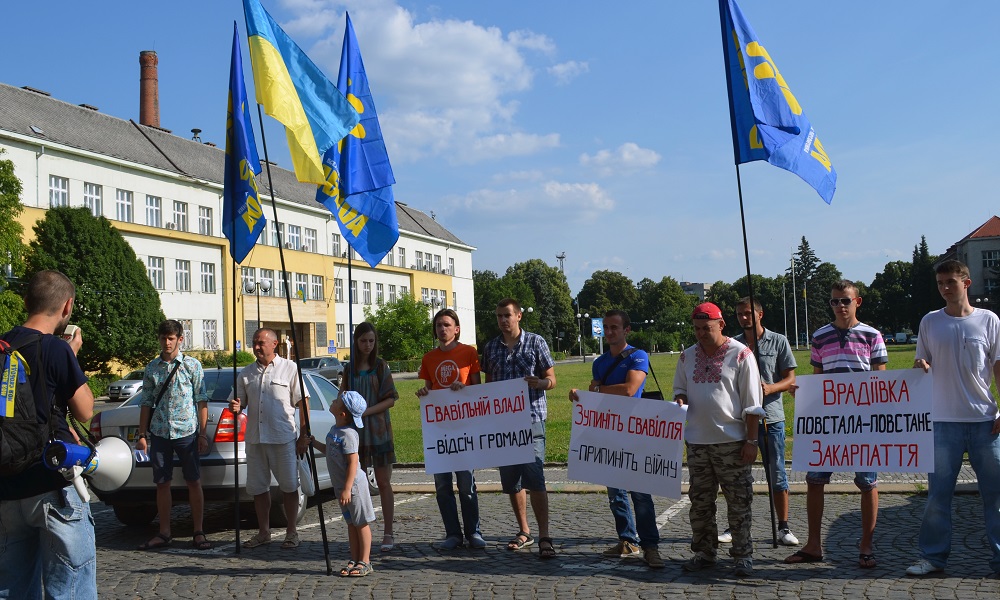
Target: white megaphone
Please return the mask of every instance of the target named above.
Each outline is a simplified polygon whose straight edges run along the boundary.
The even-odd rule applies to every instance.
[[[94,445],[93,452],[89,447],[60,441],[53,441],[46,446],[43,456],[43,461],[47,467],[53,470],[70,469],[75,466],[82,467],[82,475],[88,477],[91,486],[99,492],[108,493],[115,492],[127,483],[134,469],[134,459],[131,446],[121,438],[113,436],[103,438]]]

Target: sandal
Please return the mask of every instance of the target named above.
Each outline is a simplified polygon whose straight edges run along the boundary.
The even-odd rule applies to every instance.
[[[784,559],[784,563],[789,564],[814,563],[823,561],[823,555],[815,555],[799,550]]]
[[[349,575],[351,570],[356,564],[354,560],[349,560],[345,567],[340,570],[339,574],[341,577],[345,577]]]
[[[539,540],[539,559],[545,560],[555,558],[556,553],[551,537],[541,537]]]
[[[507,550],[512,551],[520,550],[533,544],[534,540],[529,533],[523,531],[519,531],[514,538],[509,541],[507,545]]]
[[[877,562],[874,554],[866,553],[859,553],[859,562],[858,567],[864,569],[869,569],[877,567]]]
[[[156,550],[170,546],[172,542],[172,537],[165,535],[161,533],[157,533],[152,539],[138,546],[137,549],[145,551],[148,550]],[[160,539],[159,543],[155,542]]]
[[[300,540],[297,532],[287,533],[281,545],[281,549],[292,549],[298,547],[300,544]]]
[[[357,561],[348,573],[348,577],[363,577],[372,573],[373,569],[371,565],[363,561]]]
[[[255,536],[243,542],[242,546],[245,548],[255,548],[261,546],[266,545],[271,543],[271,539],[269,534],[264,534],[259,531]]]
[[[208,540],[204,532],[199,530],[193,533],[192,543],[192,547],[198,550],[204,550],[211,549],[213,546],[212,542]],[[198,541],[198,537],[202,537],[202,541]]]
[[[382,552],[391,552],[395,548],[394,541],[394,536],[390,534],[383,535],[383,540],[379,550]],[[390,541],[386,542],[387,538]]]

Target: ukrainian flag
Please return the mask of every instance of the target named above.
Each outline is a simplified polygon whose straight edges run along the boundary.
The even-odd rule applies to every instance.
[[[264,9],[258,0],[243,0],[257,100],[269,115],[285,125],[294,170],[299,181],[326,184],[322,162],[323,155],[349,133],[358,124],[360,117],[344,96],[301,49],[287,35]]]

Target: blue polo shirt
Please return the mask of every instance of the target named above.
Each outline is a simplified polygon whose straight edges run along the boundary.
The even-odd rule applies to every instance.
[[[612,371],[607,373],[619,356],[612,356],[609,350],[596,359],[592,366],[592,379],[601,383],[598,385],[613,385],[626,383],[628,372],[636,370],[648,373],[649,369],[649,358],[647,353],[630,345],[626,345],[622,353],[633,350],[631,354],[617,364]],[[639,387],[633,397],[641,397],[645,383],[645,379]]]

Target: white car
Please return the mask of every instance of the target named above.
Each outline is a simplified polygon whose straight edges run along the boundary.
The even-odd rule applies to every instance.
[[[235,381],[233,368],[223,369],[210,368],[204,370],[209,410],[206,434],[210,440],[209,453],[201,457],[201,480],[206,502],[226,502],[236,504],[236,492],[234,486],[234,463],[238,463],[239,481],[239,503],[246,514],[253,515],[252,497],[246,493],[246,458],[244,446],[245,415],[241,415],[239,431],[235,428],[234,418],[227,401]],[[127,525],[146,525],[157,515],[156,492],[150,462],[136,463],[132,476],[121,489],[112,493],[97,493],[101,500],[112,507],[118,520]],[[302,376],[309,395],[311,433],[317,438],[323,439],[335,421],[328,408],[337,397],[338,389],[328,380],[314,373],[303,371]],[[137,436],[140,411],[138,394],[119,407],[98,413],[91,422],[91,432],[98,437],[116,435],[132,444]],[[271,524],[282,528],[286,523],[280,491],[272,477],[272,499]],[[324,455],[313,449],[320,491],[332,487]],[[187,490],[179,464],[175,458],[172,491],[175,501],[187,501]],[[298,520],[304,517],[307,499],[300,488]],[[238,460],[234,462],[234,435],[237,435]]]
[[[124,401],[138,394],[143,385],[144,375],[144,370],[140,369],[131,372],[120,380],[110,384],[107,393],[109,399],[117,401]]]

